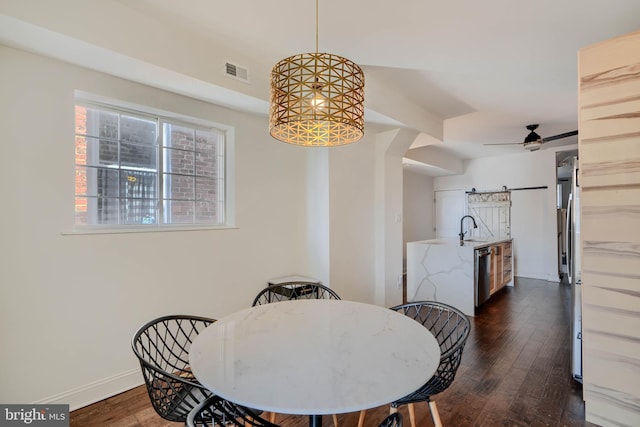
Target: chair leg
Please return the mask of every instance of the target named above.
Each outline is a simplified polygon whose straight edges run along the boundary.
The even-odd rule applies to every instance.
[[[269,421],[273,424],[275,424],[276,417],[276,413],[274,412],[270,412],[269,414],[268,412],[268,417]]]
[[[415,407],[413,403],[409,403],[411,404],[408,404],[408,408],[409,412],[411,427],[416,427],[416,420],[415,411]]]
[[[359,417],[357,427],[363,427],[364,425],[365,418],[366,414],[366,410],[361,410],[359,414]]]
[[[428,403],[431,416],[432,419],[435,427],[442,427],[442,424],[435,401],[430,400]]]
[[[334,425],[334,427],[338,427],[338,421],[337,416],[336,414],[332,414],[333,421]]]

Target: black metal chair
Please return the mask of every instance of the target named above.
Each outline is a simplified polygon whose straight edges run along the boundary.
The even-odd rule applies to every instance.
[[[390,308],[402,313],[416,320],[430,330],[440,345],[441,355],[440,361],[435,373],[427,383],[414,392],[392,403],[390,411],[395,412],[400,405],[408,404],[411,426],[415,427],[415,416],[414,403],[426,401],[429,406],[431,417],[436,427],[442,427],[436,404],[431,398],[447,389],[453,381],[461,361],[462,354],[465,344],[470,332],[470,322],[467,316],[457,309],[448,305],[431,301],[422,301],[404,304]]]
[[[184,315],[169,315],[152,320],[141,327],[135,334],[132,340],[133,351],[140,363],[148,394],[154,409],[161,417],[169,421],[185,422],[190,412],[199,404],[212,396],[212,393],[199,383],[191,371],[188,361],[188,351],[195,336],[216,320],[203,317]]]
[[[341,299],[333,290],[317,282],[294,281],[296,282],[286,282],[278,284],[270,285],[259,292],[253,301],[252,306],[265,304],[282,301],[306,299]]]
[[[258,416],[256,413],[249,409],[233,403],[214,395],[205,400],[190,412],[185,423],[187,427],[235,426],[240,427],[278,427],[278,426]]]
[[[391,414],[386,418],[379,424],[379,427],[401,427],[403,426],[402,417],[400,413],[399,412],[395,412]]]

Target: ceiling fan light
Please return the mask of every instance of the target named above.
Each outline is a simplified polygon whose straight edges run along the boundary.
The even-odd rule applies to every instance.
[[[530,151],[535,151],[540,150],[543,144],[543,142],[540,138],[539,140],[535,140],[530,142],[524,142],[524,148]]]

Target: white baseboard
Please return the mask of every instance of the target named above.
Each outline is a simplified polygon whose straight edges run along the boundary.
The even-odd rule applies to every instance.
[[[78,409],[131,389],[144,383],[141,370],[137,368],[91,383],[33,402],[35,404],[69,404],[71,411]]]
[[[553,282],[560,283],[561,280],[559,274],[552,274],[554,273],[550,274],[549,273],[547,281]]]
[[[517,277],[520,277],[540,280],[554,282],[560,282],[560,279],[557,273],[532,272],[526,272],[518,271]]]

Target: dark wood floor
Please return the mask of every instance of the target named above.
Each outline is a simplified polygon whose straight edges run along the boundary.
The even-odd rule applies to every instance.
[[[596,426],[585,422],[581,386],[570,377],[569,305],[570,297],[568,285],[518,278],[515,288],[507,288],[496,295],[478,311],[472,321],[472,331],[464,351],[462,363],[454,382],[448,390],[435,398],[444,425],[449,427],[482,426]],[[72,412],[70,420],[71,427],[90,426],[175,426],[180,424],[166,422],[156,415],[150,404],[144,388],[140,387],[106,400]],[[367,411],[365,427],[375,427],[388,413],[388,405]],[[308,418],[280,415],[276,422],[285,427],[307,427]],[[419,404],[416,409],[419,426],[432,426],[427,404]],[[339,426],[349,427],[357,424],[358,414],[339,415]],[[403,407],[400,411],[405,419],[405,425],[409,425],[407,409]],[[331,416],[326,416],[322,423],[327,426],[332,426]]]

